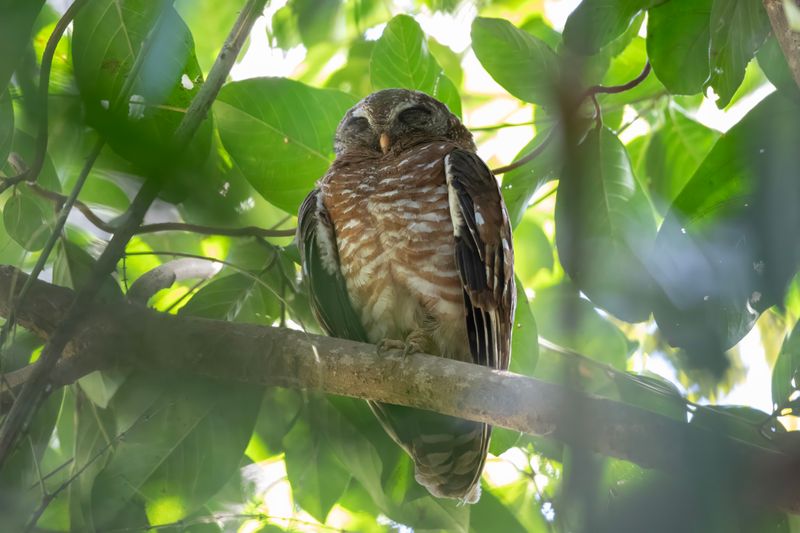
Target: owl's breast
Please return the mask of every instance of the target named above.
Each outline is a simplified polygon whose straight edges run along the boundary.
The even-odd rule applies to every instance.
[[[448,143],[435,143],[408,151],[395,161],[375,159],[349,165],[341,171],[329,173],[322,185],[323,201],[334,225],[341,269],[354,307],[358,310],[372,342],[377,342],[385,338],[403,338],[408,332],[429,322],[435,328],[455,329],[452,335],[460,335],[464,319],[463,291],[454,256],[454,240],[443,161],[449,147]]]

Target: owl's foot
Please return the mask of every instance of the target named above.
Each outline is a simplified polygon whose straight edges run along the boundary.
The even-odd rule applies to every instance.
[[[417,329],[408,334],[404,341],[393,339],[384,339],[377,344],[377,351],[379,355],[385,355],[392,350],[402,350],[402,355],[405,357],[415,353],[425,353],[429,340],[427,332],[421,329]]]

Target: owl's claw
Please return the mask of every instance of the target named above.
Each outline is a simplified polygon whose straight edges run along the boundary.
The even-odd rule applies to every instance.
[[[404,358],[415,353],[426,353],[427,335],[423,330],[414,330],[408,335],[404,341],[393,339],[384,339],[377,344],[377,353],[382,356],[387,354],[390,350],[401,350]]]

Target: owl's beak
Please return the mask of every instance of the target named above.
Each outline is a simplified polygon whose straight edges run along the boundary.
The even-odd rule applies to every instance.
[[[384,155],[389,151],[391,143],[390,139],[387,133],[381,133],[379,140],[381,150]]]

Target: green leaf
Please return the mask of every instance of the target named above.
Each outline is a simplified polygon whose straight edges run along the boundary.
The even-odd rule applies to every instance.
[[[709,76],[709,59],[710,29],[709,25],[713,0],[671,0],[648,10],[647,43],[647,51],[655,74],[672,94],[694,94],[702,92],[705,83]]]
[[[770,31],[770,23],[762,3],[749,0],[714,0],[710,16],[711,39],[710,43],[710,77],[706,83],[706,87],[712,87],[719,98],[716,103],[720,109],[726,107],[744,78],[746,66],[766,39]]]
[[[527,530],[519,521],[513,512],[488,490],[484,490],[479,501],[474,505],[470,507],[470,531],[477,533],[492,531],[513,532],[525,533]]]
[[[78,290],[84,287],[92,278],[95,260],[82,246],[88,248],[91,244],[91,239],[85,237],[79,241],[80,234],[69,233],[69,237],[74,240],[62,239],[57,246],[53,269],[53,280],[56,284]],[[100,297],[106,301],[117,301],[122,300],[123,296],[119,286],[112,276],[108,275],[103,281],[100,291]]]
[[[195,57],[192,35],[184,22],[168,2],[145,0],[97,0],[86,5],[75,18],[72,50],[76,81],[86,105],[87,120],[105,134],[108,142],[118,153],[135,164],[145,166],[163,164],[163,158],[169,153],[173,133],[185,114],[181,111],[186,109],[202,83],[202,73]],[[205,122],[182,157],[189,162],[203,160],[208,152],[211,130],[209,122]]]
[[[621,399],[627,403],[683,422],[687,421],[687,410],[686,401],[673,383],[658,375],[649,373],[641,374],[626,373],[615,376]]]
[[[538,333],[535,319],[530,307],[522,282],[517,277],[516,281],[517,297],[517,303],[513,326],[511,360],[509,370],[524,375],[532,376],[534,372],[539,353]]]
[[[260,401],[261,388],[221,383],[215,380],[196,378],[188,379],[175,375],[155,376],[145,373],[138,373],[131,376],[116,394],[110,405],[115,415],[118,431],[125,431],[125,438],[119,441],[107,466],[97,477],[92,492],[92,508],[96,527],[113,522],[129,503],[140,497],[144,501],[148,516],[162,522],[181,519],[197,509],[219,490],[236,470],[252,431]]]
[[[693,363],[721,372],[727,366],[721,352],[737,344],[751,328],[761,311],[783,300],[783,294],[798,265],[798,245],[793,236],[800,228],[800,218],[795,207],[800,197],[800,185],[796,182],[797,147],[800,142],[800,106],[775,94],[766,98],[740,122],[719,139],[686,186],[674,201],[658,233],[651,270],[663,292],[655,311],[656,322],[670,344],[687,349]]]
[[[786,96],[792,98],[797,101],[800,101],[800,88],[795,81],[784,54],[777,40],[774,35],[770,35],[766,42],[762,46],[759,50],[756,56],[760,67],[770,82],[781,92]]]
[[[533,287],[535,279],[540,270],[552,271],[554,267],[554,251],[553,246],[543,230],[535,213],[529,211],[515,230],[513,236],[514,241],[515,269],[516,274],[526,286]]]
[[[523,165],[504,174],[501,189],[508,211],[510,220],[515,229],[520,222],[532,198],[544,184],[557,178],[562,166],[561,135],[559,131],[551,129],[538,134],[521,150],[513,160],[517,161],[539,146],[550,136],[549,145],[530,163]]]
[[[119,388],[126,380],[130,372],[119,369],[113,369],[102,371],[95,371],[79,379],[78,383],[83,391],[90,400],[100,407],[105,409]]]
[[[296,17],[298,30],[304,45],[309,48],[318,44],[333,41],[338,34],[342,34],[344,29],[343,0],[291,0],[289,4]]]
[[[20,190],[7,201],[3,208],[3,223],[8,234],[22,247],[30,251],[37,251],[43,248],[51,232],[50,225],[51,217],[43,211],[42,207],[28,190]]]
[[[661,4],[666,0],[583,0],[579,6],[571,13],[566,22],[563,34],[565,44],[574,51],[584,55],[593,55],[606,45],[626,31],[634,19],[641,11]]]
[[[565,270],[592,302],[624,320],[635,322],[645,320],[651,311],[652,280],[644,264],[656,230],[654,217],[649,204],[633,174],[625,147],[613,133],[604,128],[592,130],[575,150],[566,164],[559,186],[555,211],[556,241],[560,260]]]
[[[649,189],[655,204],[664,213],[698,168],[719,137],[719,133],[693,120],[676,106],[672,105],[666,111],[663,125],[652,137],[648,146],[646,156],[646,169],[649,180]]]
[[[551,103],[560,77],[558,58],[548,45],[531,34],[515,27],[508,21],[501,19],[477,17],[473,22],[471,32],[473,49],[478,59],[490,75],[511,94],[522,100],[540,105]]]
[[[10,96],[7,92],[0,92],[0,161],[5,161],[10,151],[13,140],[15,127],[14,120],[14,112]]]
[[[771,385],[773,407],[776,408],[785,404],[789,401],[790,397],[800,384],[800,332],[800,322],[798,322],[790,333],[784,340],[772,372]]]
[[[624,334],[613,324],[601,316],[588,300],[580,297],[573,287],[566,285],[538,290],[530,303],[531,309],[536,317],[539,335],[546,340],[622,370],[626,367],[628,345]],[[543,349],[535,375],[540,378],[554,369],[541,367],[545,360],[545,352]]]
[[[341,465],[322,434],[312,429],[305,420],[299,420],[284,438],[285,459],[288,478],[292,486],[292,495],[302,508],[323,524],[329,511],[342,495],[352,477]],[[313,415],[310,422],[314,423]]]
[[[775,424],[773,430],[781,432],[786,432],[779,422],[775,421],[765,425],[769,418],[768,414],[754,408],[743,406],[699,406],[692,417],[691,424],[710,430],[717,434],[727,435],[742,441],[766,448],[774,447],[769,438],[762,433],[770,428],[771,424]]]
[[[0,55],[0,92],[4,91],[13,73],[24,55],[24,51],[30,40],[35,21],[46,0],[0,0],[0,11],[3,15],[0,19],[0,49],[4,51]]]
[[[213,107],[224,147],[253,186],[265,199],[291,214],[295,214],[302,200],[313,187],[315,181],[323,175],[333,159],[333,139],[336,128],[343,115],[355,102],[354,98],[338,91],[313,88],[292,80],[280,78],[259,78],[226,84]]]
[[[280,303],[276,294],[280,286],[279,274],[272,268],[269,273],[261,276],[236,273],[216,279],[195,294],[179,313],[194,316],[232,321],[265,324],[270,325],[280,315]]]
[[[648,60],[645,39],[635,35],[623,52],[613,58],[602,80],[603,85],[610,86],[626,84],[640,75]],[[602,106],[614,106],[620,108],[625,104],[633,104],[653,99],[661,95],[665,95],[667,91],[656,76],[650,74],[634,88],[614,94],[600,94],[598,98]],[[622,116],[620,112],[619,118],[621,121]]]
[[[374,89],[401,88],[416,90],[426,93],[446,104],[454,115],[461,116],[461,101],[456,87],[446,75],[428,48],[426,36],[418,24],[411,16],[399,15],[391,19],[376,43],[370,62],[371,79]]]

